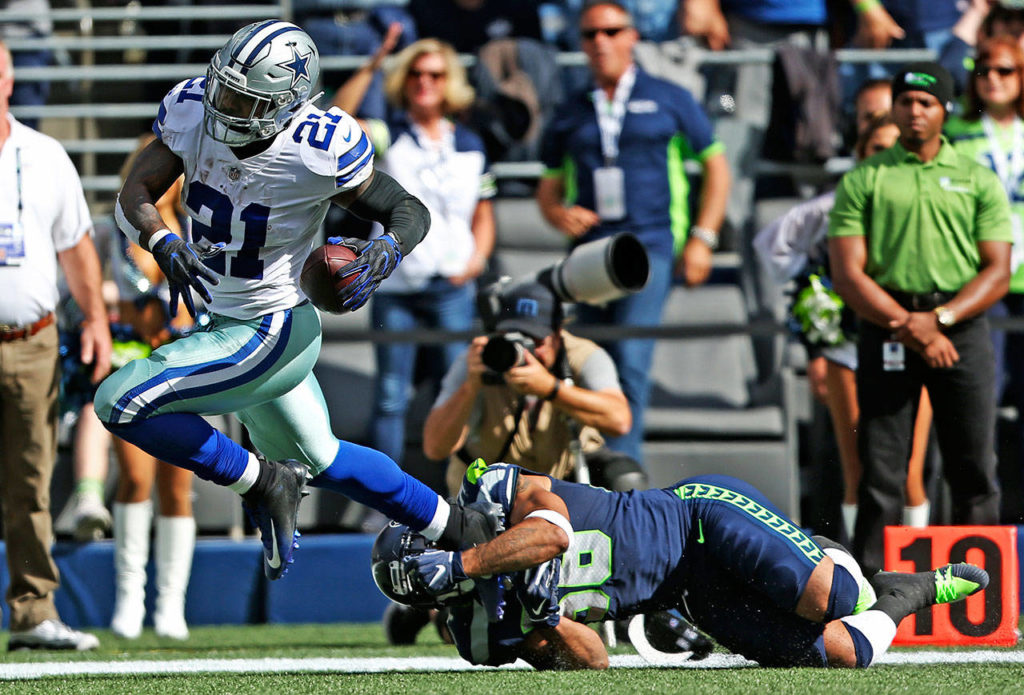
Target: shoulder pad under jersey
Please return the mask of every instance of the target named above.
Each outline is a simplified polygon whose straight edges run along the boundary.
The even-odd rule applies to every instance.
[[[203,97],[207,78],[201,76],[182,81],[170,90],[160,103],[157,117],[153,125],[153,131],[160,140],[174,149],[169,140],[179,133],[190,131],[197,127],[201,127],[203,116]]]
[[[463,480],[458,498],[458,502],[466,507],[480,502],[500,506],[506,515],[510,512],[514,501],[521,469],[517,466],[504,463],[498,463],[487,466],[480,458],[467,468],[466,476]]]
[[[338,191],[353,188],[367,179],[373,168],[374,147],[353,117],[337,108],[332,108],[325,112],[312,107],[296,117],[297,122],[288,135],[299,147],[299,152],[304,165],[315,174],[334,177]]]

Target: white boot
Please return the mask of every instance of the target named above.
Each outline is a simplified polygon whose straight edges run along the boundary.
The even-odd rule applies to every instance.
[[[113,510],[115,553],[116,597],[111,629],[118,636],[129,639],[135,639],[140,635],[145,614],[145,604],[146,566],[148,561],[152,518],[152,502],[148,500],[140,503],[114,503]]]
[[[157,520],[155,545],[157,594],[154,622],[155,630],[158,636],[182,640],[188,639],[189,633],[184,614],[186,592],[190,576],[196,533],[196,524],[193,517],[171,517],[159,516]]]
[[[930,502],[926,500],[922,504],[915,506],[905,506],[902,519],[905,526],[920,528],[929,526],[930,510]]]

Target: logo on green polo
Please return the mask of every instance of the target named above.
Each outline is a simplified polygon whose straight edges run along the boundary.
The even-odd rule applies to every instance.
[[[906,84],[921,87],[930,87],[936,84],[937,80],[935,77],[926,73],[909,72],[904,75],[904,80]]]

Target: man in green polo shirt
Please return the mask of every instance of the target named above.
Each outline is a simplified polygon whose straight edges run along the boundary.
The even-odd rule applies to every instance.
[[[935,63],[914,63],[903,68],[893,80],[893,117],[901,132],[897,145],[866,160],[842,178],[830,220],[829,247],[835,289],[861,318],[857,383],[860,412],[860,448],[864,466],[853,552],[865,568],[881,568],[883,561],[883,528],[900,522],[907,460],[921,387],[925,385],[932,400],[944,475],[953,493],[953,523],[990,525],[999,521],[999,491],[995,476],[993,350],[984,312],[1007,292],[1010,273],[1011,229],[1008,202],[996,175],[955,151],[941,133],[953,95],[950,73]]]

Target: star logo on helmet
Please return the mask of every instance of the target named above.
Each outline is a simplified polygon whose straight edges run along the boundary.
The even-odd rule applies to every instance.
[[[292,78],[290,87],[294,87],[303,78],[308,82],[310,79],[308,65],[312,52],[302,55],[299,54],[296,48],[292,45],[292,51],[293,55],[291,61],[280,63],[276,65],[292,73]]]

